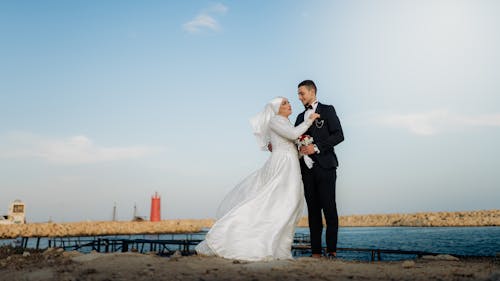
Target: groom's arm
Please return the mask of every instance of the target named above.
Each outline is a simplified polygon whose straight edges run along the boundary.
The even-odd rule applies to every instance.
[[[326,116],[321,116],[327,120],[328,126],[329,136],[327,139],[315,141],[316,145],[317,145],[320,152],[327,151],[343,141],[344,139],[343,131],[341,126],[340,121],[333,106],[329,105],[326,112]]]

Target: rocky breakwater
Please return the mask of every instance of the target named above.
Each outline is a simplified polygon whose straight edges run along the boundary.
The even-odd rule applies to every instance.
[[[20,237],[53,237],[76,236],[118,235],[121,234],[147,234],[170,233],[191,233],[200,231],[204,227],[211,226],[212,220],[164,220],[159,222],[149,222],[145,221],[141,222],[113,221],[83,222],[59,223],[37,223],[5,225],[0,225],[0,238],[6,239]]]
[[[425,227],[441,227],[464,226],[500,226],[500,210],[485,210],[483,211],[453,212],[439,212],[425,213],[403,214],[390,214],[368,215],[356,215],[341,217],[340,224],[344,226],[402,226]]]
[[[408,214],[383,214],[357,215],[341,216],[339,219],[340,226],[351,227],[375,227],[398,226],[423,227],[446,227],[469,226],[500,226],[500,210],[483,210],[481,211],[447,212],[427,212]],[[299,226],[307,226],[307,219],[305,218],[300,221]]]
[[[88,222],[56,223],[34,223],[19,225],[0,225],[0,239],[4,239],[22,237],[50,237],[83,236],[115,235],[126,234],[155,234],[178,233],[189,233],[198,232],[204,228],[210,228],[215,221],[211,219],[202,219],[194,220],[180,219],[178,220],[165,220],[158,222],[142,222],[110,221]],[[347,227],[382,227],[399,226],[422,227],[480,226],[500,226],[500,210],[484,210],[482,211],[452,212],[431,212],[407,214],[381,214],[341,216],[339,219],[340,226]],[[305,217],[299,221],[298,227],[308,227],[307,217]]]

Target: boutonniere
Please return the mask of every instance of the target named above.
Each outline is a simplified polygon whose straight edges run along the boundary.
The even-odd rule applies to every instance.
[[[316,119],[314,123],[315,123],[316,128],[321,129],[323,127],[324,123],[325,120],[320,120]]]

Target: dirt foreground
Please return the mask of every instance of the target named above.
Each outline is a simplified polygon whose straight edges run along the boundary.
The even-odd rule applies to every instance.
[[[248,262],[210,257],[191,256],[187,257],[180,256],[162,257],[153,254],[121,253],[102,254],[98,253],[82,254],[78,252],[65,252],[60,249],[49,249],[44,251],[17,253],[3,249],[3,253],[0,253],[0,280],[159,280],[274,280],[461,280],[500,280],[500,262],[495,258],[471,258],[464,260],[457,260],[450,256],[421,258],[416,260],[391,262],[362,262],[306,258],[261,262]]]

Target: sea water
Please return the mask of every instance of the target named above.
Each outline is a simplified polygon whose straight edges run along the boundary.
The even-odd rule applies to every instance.
[[[381,249],[390,250],[417,251],[444,254],[471,256],[494,256],[500,252],[500,227],[340,227],[338,237],[338,248],[345,248]],[[106,236],[106,238],[139,239],[194,239],[203,240],[206,232],[195,234],[174,234]],[[369,260],[372,253],[362,252],[338,251],[339,258],[351,260]],[[414,255],[382,254],[382,260],[401,260],[415,257]],[[309,235],[309,228],[296,228],[297,235]],[[48,238],[41,238],[39,248],[46,248],[48,244]],[[15,239],[0,240],[0,245],[6,245],[15,243]],[[35,248],[37,239],[32,238],[28,242],[28,247]],[[94,237],[80,237],[85,240]],[[295,253],[299,255],[309,255],[306,253]],[[325,240],[323,232],[323,245]]]
[[[463,255],[468,256],[495,256],[497,252],[500,252],[500,227],[341,227],[339,230],[337,247],[342,248],[352,248],[383,249],[409,251],[417,251],[441,254]],[[365,260],[370,258],[371,253],[362,253],[338,252],[339,257],[350,259],[354,259]],[[412,258],[412,256],[403,255],[383,254],[382,260],[397,260],[401,259]],[[297,233],[309,234],[309,228],[297,228]],[[325,235],[323,232],[323,243],[325,247]]]

